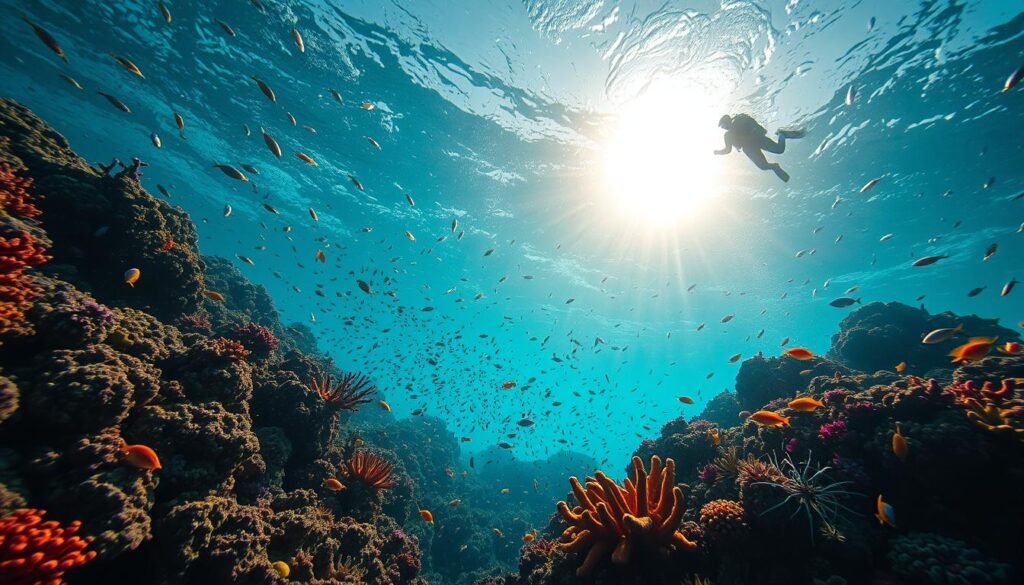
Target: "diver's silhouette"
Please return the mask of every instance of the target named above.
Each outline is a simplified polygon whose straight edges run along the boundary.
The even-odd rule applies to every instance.
[[[778,163],[769,163],[764,156],[764,152],[779,154],[785,152],[786,138],[795,139],[804,137],[804,132],[800,130],[777,130],[777,142],[767,137],[767,130],[749,115],[740,113],[734,116],[723,115],[718,125],[726,131],[724,136],[725,148],[713,151],[717,155],[729,154],[734,147],[744,153],[760,170],[772,170],[783,182],[788,182],[790,175],[782,169]]]

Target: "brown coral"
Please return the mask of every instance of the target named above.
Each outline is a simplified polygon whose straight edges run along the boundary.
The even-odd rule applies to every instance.
[[[337,384],[333,384],[333,379],[325,374],[319,381],[315,379],[310,379],[310,386],[324,401],[335,409],[351,411],[355,411],[359,405],[371,402],[370,398],[376,391],[376,387],[366,375],[353,373],[347,373],[342,375]]]
[[[396,483],[393,477],[393,466],[381,457],[368,451],[357,451],[351,458],[344,463],[344,470],[348,477],[358,480],[365,485],[377,491],[394,487]]]
[[[573,476],[569,480],[579,505],[571,509],[565,501],[558,502],[558,512],[569,525],[562,534],[562,548],[569,551],[588,550],[585,559],[575,573],[581,578],[591,573],[602,558],[610,552],[613,563],[621,565],[629,562],[637,548],[666,555],[670,549],[691,549],[697,546],[679,531],[685,507],[682,490],[675,483],[675,462],[669,457],[663,465],[659,457],[652,455],[650,475],[645,469],[641,458],[633,456],[633,478],[626,478],[624,489],[599,470],[593,478],[586,478],[585,487]]]

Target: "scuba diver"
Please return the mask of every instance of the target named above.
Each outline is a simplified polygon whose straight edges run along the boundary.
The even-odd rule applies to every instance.
[[[795,139],[802,138],[806,133],[802,130],[789,130],[781,129],[777,131],[777,142],[767,137],[767,130],[747,114],[738,114],[734,116],[722,115],[718,126],[726,131],[724,136],[725,148],[713,152],[717,155],[727,155],[735,148],[741,151],[761,170],[772,170],[783,182],[789,182],[790,176],[776,163],[768,163],[763,152],[778,154],[785,152],[786,138]]]

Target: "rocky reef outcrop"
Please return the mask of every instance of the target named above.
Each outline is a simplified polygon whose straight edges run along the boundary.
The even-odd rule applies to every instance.
[[[1014,495],[1024,480],[1024,356],[997,353],[958,364],[949,363],[948,348],[921,345],[921,336],[934,328],[961,325],[970,333],[1014,340],[1018,335],[988,320],[946,314],[934,316],[902,305],[878,303],[861,308],[844,321],[826,358],[753,357],[739,371],[735,394],[723,393],[710,402],[703,417],[667,421],[656,439],[644,441],[637,449],[622,498],[612,479],[598,472],[583,480],[569,479],[575,504],[563,505],[545,531],[521,550],[519,572],[482,580],[480,584],[524,585],[579,582],[656,584],[712,582],[719,584],[784,583],[1015,583],[1023,576],[1016,549],[1017,527],[1003,519],[1024,517],[1024,502]],[[660,523],[643,521],[644,515],[666,499],[634,512],[633,505],[659,487],[636,469],[636,461],[667,461],[674,461],[675,481],[686,501],[677,532],[694,546],[652,538],[636,539],[637,531],[656,530]],[[978,513],[982,502],[994,502],[999,513]],[[890,362],[906,355],[907,369],[898,373]],[[619,536],[606,545],[592,535],[610,532]],[[630,553],[607,556],[610,546],[628,547]],[[773,415],[744,418],[740,408]],[[889,347],[877,355],[866,347]]]
[[[0,156],[7,174],[0,178],[2,304],[0,370],[0,526],[40,522],[41,513],[15,510],[29,505],[81,537],[40,546],[55,558],[68,558],[67,577],[75,582],[220,583],[347,582],[401,584],[420,582],[421,554],[417,537],[406,534],[384,506],[388,500],[376,491],[337,492],[324,484],[352,455],[336,440],[342,413],[309,383],[314,379],[344,376],[317,352],[307,328],[282,325],[266,290],[250,283],[225,260],[199,255],[194,227],[187,214],[148,194],[130,172],[107,176],[77,157],[63,138],[25,108],[9,100],[0,100]],[[413,508],[408,491],[398,490],[391,510]],[[48,563],[40,562],[29,575],[47,578]],[[139,280],[129,284],[124,271],[139,269]],[[292,577],[283,578],[282,562]]]
[[[832,337],[832,347],[828,357],[854,370],[869,373],[879,370],[893,371],[897,363],[904,362],[908,372],[927,377],[946,377],[956,367],[946,355],[952,348],[966,341],[967,337],[996,337],[1002,341],[1020,341],[1019,332],[1000,326],[997,319],[987,319],[973,315],[961,316],[948,312],[932,314],[922,307],[918,308],[895,302],[886,303],[876,302],[862,306],[853,311],[841,321],[838,332]],[[935,346],[923,345],[920,340],[931,330],[962,326],[962,334]]]

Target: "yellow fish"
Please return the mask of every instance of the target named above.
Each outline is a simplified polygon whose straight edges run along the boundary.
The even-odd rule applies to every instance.
[[[279,576],[283,578],[287,578],[290,574],[290,568],[288,564],[283,561],[277,561],[272,563],[272,567]]]

